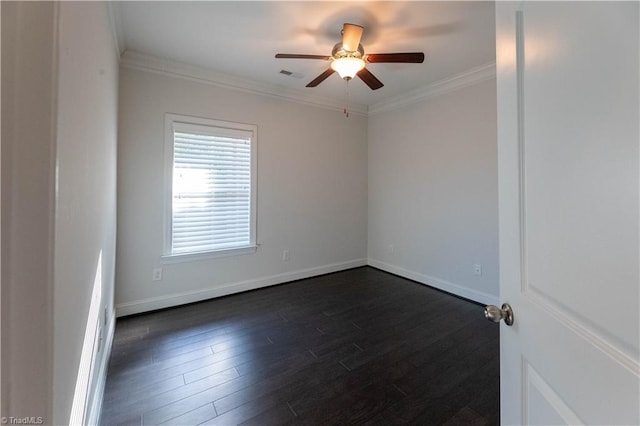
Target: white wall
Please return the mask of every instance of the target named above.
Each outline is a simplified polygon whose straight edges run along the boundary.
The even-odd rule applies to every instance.
[[[51,423],[52,393],[52,272],[53,211],[55,124],[54,91],[55,85],[54,59],[55,33],[55,7],[53,3],[21,3],[2,2],[2,232],[2,328],[3,416],[42,416],[46,423]]]
[[[59,9],[59,33],[57,125],[57,150],[58,188],[56,200],[54,268],[54,420],[56,424],[68,423],[78,375],[82,381],[88,372],[86,362],[93,358],[93,339],[103,335],[103,341],[98,349],[93,376],[89,378],[89,404],[100,385],[98,375],[99,367],[107,363],[104,344],[114,317],[113,301],[115,270],[117,125],[118,89],[118,54],[110,24],[106,3],[61,2]],[[94,286],[98,286],[96,306],[91,306]]]
[[[419,103],[369,117],[368,128],[369,181],[368,214],[368,246],[369,260],[372,265],[480,302],[496,303],[498,294],[498,241],[496,115],[495,79],[435,96]],[[482,264],[482,276],[473,275],[473,264]]]
[[[117,56],[105,3],[90,3],[2,2],[2,88],[11,88],[2,95],[2,316],[3,408],[5,417],[43,416],[44,424],[68,424],[81,361],[86,329],[96,331],[96,324],[87,324],[94,282],[99,282],[102,304],[95,309],[113,311],[115,224],[115,176],[117,112]],[[102,252],[102,272],[96,280],[96,263]],[[106,360],[89,353],[88,363]],[[95,381],[87,377],[89,387],[96,388]]]
[[[367,119],[354,115],[347,119],[340,112],[280,100],[275,98],[236,91],[179,78],[122,67],[120,75],[120,108],[118,162],[118,223],[116,305],[119,315],[159,308],[364,264],[367,256]],[[257,253],[195,262],[162,265],[164,181],[164,115],[168,112],[258,125],[258,158]],[[156,267],[163,267],[163,281],[152,281],[152,270]],[[282,261],[282,253],[287,248],[292,256],[289,261]]]

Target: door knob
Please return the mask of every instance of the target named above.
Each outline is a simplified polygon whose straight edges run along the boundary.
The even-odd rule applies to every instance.
[[[513,311],[510,305],[505,302],[500,309],[497,306],[491,305],[486,306],[484,313],[486,318],[490,321],[497,323],[503,320],[507,326],[511,326],[514,321],[514,316]]]

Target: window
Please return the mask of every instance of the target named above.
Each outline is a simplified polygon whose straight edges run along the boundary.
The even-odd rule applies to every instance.
[[[167,176],[168,192],[165,240],[165,257],[192,257],[196,255],[208,257],[219,255],[236,254],[256,251],[256,145],[257,127],[252,125],[166,114]]]

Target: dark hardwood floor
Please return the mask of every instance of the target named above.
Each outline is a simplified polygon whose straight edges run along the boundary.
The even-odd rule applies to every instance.
[[[364,267],[189,305],[121,319],[117,322],[103,405],[102,425],[162,424],[179,425],[214,424],[218,425],[355,424],[379,425],[408,424],[484,425],[499,423],[499,327],[485,320],[481,306],[370,267]]]

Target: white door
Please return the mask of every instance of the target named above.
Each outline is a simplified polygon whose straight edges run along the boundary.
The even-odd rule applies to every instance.
[[[640,115],[639,22],[639,2],[496,2],[496,11],[501,301],[511,304],[516,319],[512,327],[501,322],[501,416],[503,424],[640,424],[639,342],[640,338],[639,249],[639,128]]]

